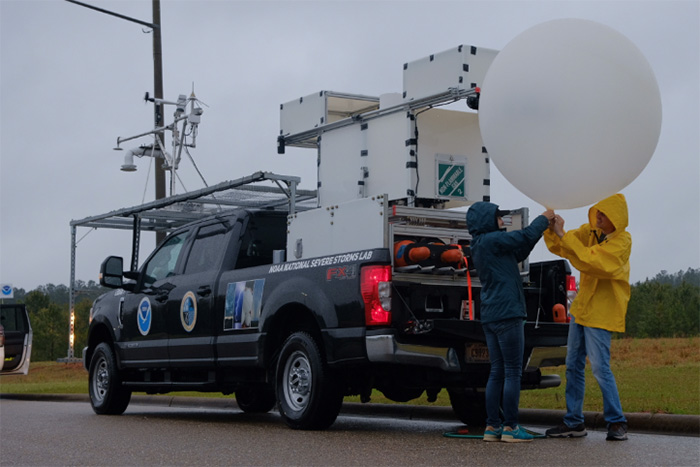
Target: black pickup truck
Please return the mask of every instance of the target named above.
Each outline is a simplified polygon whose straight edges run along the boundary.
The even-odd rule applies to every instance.
[[[484,419],[484,390],[489,370],[488,355],[480,323],[478,270],[416,266],[396,267],[391,236],[380,247],[289,261],[288,235],[290,219],[285,211],[235,209],[187,225],[172,232],[136,271],[124,271],[122,258],[111,256],[101,264],[100,284],[116,289],[95,300],[83,362],[89,373],[89,392],[93,410],[99,414],[122,414],[127,407],[133,390],[154,394],[188,390],[234,394],[243,412],[267,412],[277,405],[283,420],[294,429],[325,429],[335,421],[345,396],[358,395],[367,403],[374,388],[393,401],[406,402],[425,394],[430,402],[445,388],[458,419],[469,424],[482,424]],[[567,324],[553,307],[568,304],[573,283],[569,266],[564,260],[529,265],[522,275],[528,303],[523,389],[558,386],[558,376],[541,374],[540,367],[564,364]],[[454,240],[468,252],[468,236],[463,212],[438,219],[445,225],[432,225],[427,215],[405,208],[387,213],[383,221],[404,238],[414,229],[432,231],[438,239],[447,229],[458,233]]]

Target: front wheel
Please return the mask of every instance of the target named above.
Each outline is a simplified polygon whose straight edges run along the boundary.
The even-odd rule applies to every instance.
[[[122,414],[126,409],[130,401],[131,395],[131,391],[123,387],[112,348],[106,343],[100,343],[96,348],[90,362],[89,375],[89,389],[90,401],[94,412],[98,414],[117,415]]]
[[[343,398],[343,393],[327,367],[316,343],[308,333],[298,332],[291,335],[284,344],[279,359],[276,372],[276,389],[279,411],[282,417],[289,426],[294,429],[324,429],[333,424],[341,409]]]

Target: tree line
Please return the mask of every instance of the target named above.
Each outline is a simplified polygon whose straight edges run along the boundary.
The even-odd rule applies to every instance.
[[[626,333],[620,336],[646,338],[669,337],[690,337],[700,335],[700,269],[690,269],[673,274],[662,271],[653,278],[633,285],[626,318]]]
[[[690,269],[671,274],[664,270],[652,278],[632,285],[626,321],[626,332],[615,337],[647,338],[670,337],[692,337],[700,335],[700,269]],[[27,304],[34,336],[32,355],[32,361],[51,361],[68,356],[69,322],[70,318],[69,305],[70,289],[64,285],[47,284],[28,292],[20,288],[14,288],[14,302]],[[75,296],[74,357],[82,358],[82,348],[86,345],[90,308],[97,297],[108,290],[93,281],[75,281]]]

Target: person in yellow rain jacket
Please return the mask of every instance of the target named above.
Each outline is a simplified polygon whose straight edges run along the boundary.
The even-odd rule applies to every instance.
[[[628,225],[628,210],[624,195],[616,194],[597,203],[588,212],[589,222],[574,230],[564,232],[564,220],[557,214],[544,235],[547,247],[553,253],[569,260],[572,266],[581,272],[579,291],[570,308],[571,319],[567,345],[566,374],[566,396],[567,412],[562,423],[546,432],[547,437],[578,437],[587,435],[584,423],[583,406],[585,383],[584,371],[587,357],[591,363],[592,372],[600,387],[603,396],[604,414],[608,429],[607,440],[627,440],[627,421],[623,413],[615,379],[610,367],[610,348],[612,332],[624,332],[626,311],[630,296],[629,273],[630,269],[629,260],[632,242],[631,235],[625,230]]]

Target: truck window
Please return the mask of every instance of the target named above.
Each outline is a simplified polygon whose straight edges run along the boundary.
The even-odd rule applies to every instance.
[[[199,229],[188,257],[184,273],[191,274],[210,270],[216,267],[221,259],[221,253],[224,249],[224,243],[227,230],[222,224],[216,224],[205,226]]]
[[[286,217],[276,216],[267,217],[261,216],[259,217],[251,217],[249,224],[245,233],[241,240],[241,244],[236,265],[236,269],[262,265],[273,264],[273,250],[284,250],[286,247]]]
[[[26,313],[23,306],[4,305],[0,311],[0,322],[4,327],[6,332],[20,332],[25,333],[28,331],[25,316]]]
[[[157,281],[176,274],[177,261],[189,231],[186,231],[169,238],[154,255],[147,264],[145,269],[144,286],[148,287]]]

